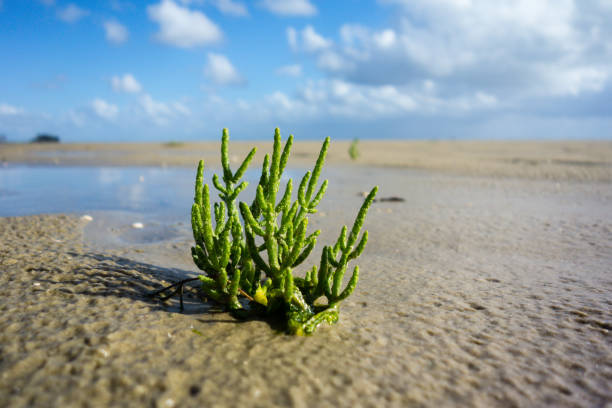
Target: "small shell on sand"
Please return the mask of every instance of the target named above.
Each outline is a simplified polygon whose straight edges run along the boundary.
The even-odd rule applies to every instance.
[[[89,215],[86,214],[81,217],[81,220],[88,222],[92,221],[93,219],[93,217]]]
[[[144,227],[143,223],[139,222],[136,222],[132,224],[132,228],[139,229],[145,228]]]

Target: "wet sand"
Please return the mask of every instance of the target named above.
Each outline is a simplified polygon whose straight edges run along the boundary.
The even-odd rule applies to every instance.
[[[566,164],[528,164],[524,160],[545,163],[551,150],[534,143],[531,149],[504,150],[503,155],[518,158],[499,166],[504,169],[489,175],[489,167],[474,159],[485,149],[490,158],[493,147],[477,145],[449,167],[436,170],[405,164],[386,168],[373,164],[333,162],[328,171],[331,187],[308,229],[323,229],[318,247],[333,240],[343,224],[351,222],[362,200],[356,193],[378,183],[381,197],[400,196],[405,202],[375,202],[366,221],[371,240],[359,261],[361,276],[355,293],[342,304],[339,324],[322,327],[312,337],[298,338],[284,335],[263,321],[238,322],[211,304],[202,304],[191,291],[183,314],[175,300],[162,304],[145,296],[148,291],[197,272],[187,254],[191,241],[188,231],[179,227],[171,239],[151,239],[146,227],[136,232],[124,226],[127,222],[111,213],[94,215],[92,223],[79,219],[80,214],[0,218],[0,400],[7,406],[257,406],[369,406],[604,406],[612,402],[612,274],[612,188],[609,165],[583,165],[587,162],[610,163],[610,156],[602,146],[590,155],[589,144],[558,145],[556,152],[574,149]],[[434,148],[422,161],[439,153]]]

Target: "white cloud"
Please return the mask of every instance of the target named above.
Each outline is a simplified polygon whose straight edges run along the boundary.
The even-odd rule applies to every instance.
[[[317,8],[307,0],[262,0],[260,4],[265,8],[275,14],[291,16],[312,16],[317,14]]]
[[[374,34],[373,39],[376,45],[381,48],[386,49],[384,48],[389,48],[395,45],[396,41],[396,36],[394,31],[390,29],[386,29],[381,32]]]
[[[486,106],[495,106],[497,103],[497,98],[494,96],[480,91],[475,94],[475,100],[480,103],[483,107]]]
[[[166,103],[155,100],[148,94],[142,94],[139,99],[139,104],[149,118],[157,125],[166,125],[173,119],[180,115],[184,116],[188,116],[192,113],[189,108],[180,102],[176,102]]]
[[[302,72],[302,68],[300,64],[295,64],[293,65],[289,65],[283,66],[277,69],[276,72],[279,75],[289,76],[293,77],[297,77],[301,76]]]
[[[549,88],[550,93],[554,95],[568,95],[577,96],[582,93],[587,92],[598,92],[602,91],[610,75],[610,69],[588,66],[579,66],[574,68],[562,70],[558,72],[547,72],[546,74],[549,80],[547,84]]]
[[[148,94],[143,94],[140,99],[141,106],[144,108],[145,112],[151,116],[155,117],[162,116],[168,116],[171,112],[170,108],[164,103],[155,100]]]
[[[114,91],[118,92],[135,93],[139,93],[142,89],[141,85],[135,78],[132,74],[127,73],[122,76],[113,76],[111,79],[111,85]]]
[[[394,121],[417,117],[433,117],[437,116],[456,117],[472,112],[490,111],[500,105],[497,96],[484,91],[471,93],[469,92],[450,97],[437,95],[434,89],[426,90],[422,83],[417,87],[406,86],[357,84],[337,79],[324,79],[316,81],[308,80],[292,93],[277,90],[266,95],[262,99],[246,100],[240,99],[233,101],[216,97],[210,97],[205,109],[214,109],[216,119],[223,120],[238,116],[246,123],[253,124],[272,122],[277,123],[312,124],[317,128],[322,121],[327,123],[330,119],[345,124],[365,123],[376,124],[385,130],[385,126],[381,121]]]
[[[310,25],[308,25],[298,33],[293,27],[288,27],[286,31],[287,40],[290,47],[293,51],[297,51],[301,50],[312,53],[319,52],[328,49],[333,46],[333,41],[324,37],[315,31],[315,29]]]
[[[314,52],[329,48],[332,44],[331,40],[326,39],[322,36],[317,33],[312,26],[308,25],[304,29],[301,34],[302,34],[302,38],[303,44],[304,49],[309,52]]]
[[[67,115],[69,122],[78,127],[83,127],[87,122],[87,120],[83,112],[72,109],[68,111]]]
[[[295,105],[283,92],[277,91],[266,97],[266,101],[273,105],[277,106],[285,110],[292,110]]]
[[[90,12],[77,6],[74,4],[70,4],[62,9],[58,11],[57,16],[63,21],[69,23],[74,23],[90,14]]]
[[[9,116],[18,115],[23,113],[23,109],[4,103],[0,103],[0,115],[4,115]]]
[[[129,34],[127,29],[125,26],[114,20],[109,20],[104,23],[104,27],[106,35],[106,39],[111,42],[116,44],[120,44],[125,42],[128,38]]]
[[[128,1],[116,0],[110,0],[110,6],[112,10],[119,11],[134,10],[137,6],[129,0]]]
[[[298,43],[297,34],[296,30],[292,27],[288,27],[286,31],[287,39],[288,43],[290,47],[293,51],[297,51],[298,47]]]
[[[246,16],[249,14],[246,6],[242,3],[231,0],[214,0],[213,2],[214,6],[218,8],[222,13],[234,16],[241,17]]]
[[[457,1],[449,0],[397,0],[386,2],[401,4],[406,13],[399,27],[399,32],[390,47],[395,55],[402,57],[393,59],[384,51],[381,43],[362,41],[361,45],[370,52],[372,59],[382,60],[386,64],[402,65],[406,73],[422,71],[455,83],[462,82],[464,86],[485,87],[510,93],[519,97],[569,95],[601,91],[612,72],[612,51],[604,45],[605,41],[599,34],[612,16],[611,11],[594,3],[575,2],[571,0],[553,1],[505,0],[494,3],[484,0]],[[413,15],[418,15],[418,23],[414,23]]]
[[[222,33],[218,26],[200,11],[193,11],[187,8],[179,6],[171,0],[162,0],[159,4],[153,5],[147,7],[147,12],[150,19],[156,22],[160,25],[160,30],[156,36],[159,41],[172,45],[185,48],[207,45],[219,42],[222,38]]]
[[[191,110],[184,104],[180,102],[174,101],[176,102],[172,102],[172,107],[174,110],[176,112],[183,115],[188,116],[191,114]]]
[[[242,101],[234,106],[238,110],[242,109],[258,117],[277,118],[298,122],[305,121],[327,120],[330,118],[369,121],[404,118],[408,115],[431,115],[456,116],[471,112],[480,112],[498,107],[499,103],[495,95],[484,92],[467,93],[449,97],[443,97],[419,87],[384,85],[364,85],[336,79],[327,79],[315,81],[309,81],[292,96],[278,90],[264,97],[264,103],[253,102],[249,103]]]
[[[319,56],[317,60],[317,66],[325,70],[335,72],[345,71],[350,69],[351,63],[347,61],[344,57],[334,52],[330,51],[326,51]]]
[[[110,120],[114,119],[117,115],[119,111],[117,106],[109,103],[101,99],[97,98],[91,102],[91,106],[95,114],[102,118],[107,119],[105,120]]]
[[[495,108],[529,109],[529,104],[545,105],[545,101],[554,98],[580,98],[609,92],[612,75],[612,47],[609,41],[612,35],[612,28],[607,22],[612,21],[612,8],[596,2],[575,2],[571,0],[502,0],[495,2],[484,0],[379,0],[379,3],[394,4],[397,8],[390,11],[396,14],[396,25],[377,29],[357,24],[345,24],[339,29],[337,42],[322,36],[309,26],[300,31],[290,27],[287,31],[287,40],[292,50],[310,53],[317,66],[329,76],[359,86],[391,86],[399,90],[413,89],[424,96],[413,98],[418,104],[436,112],[464,112]],[[424,101],[427,94],[433,99]]]
[[[228,59],[224,55],[212,53],[208,53],[207,59],[207,63],[204,69],[205,75],[214,83],[220,85],[232,85],[243,84],[245,81]]]

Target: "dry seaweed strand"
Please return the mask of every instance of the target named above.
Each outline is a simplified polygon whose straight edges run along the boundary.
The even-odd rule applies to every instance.
[[[275,131],[272,156],[265,156],[255,198],[250,205],[244,202],[236,205],[237,196],[248,185],[246,181],[240,181],[257,150],[252,149],[235,173],[231,171],[228,152],[229,136],[227,129],[222,130],[221,159],[223,170],[222,183],[215,173],[212,180],[221,200],[211,212],[209,186],[203,182],[204,162],[199,162],[196,177],[194,202],[192,207],[191,220],[195,244],[192,250],[193,262],[205,273],[195,278],[187,279],[153,293],[157,295],[175,288],[165,299],[179,292],[182,306],[182,288],[185,283],[199,279],[204,296],[224,305],[238,316],[252,313],[284,316],[288,333],[297,335],[310,334],[323,322],[334,323],[338,320],[339,304],[354,291],[359,277],[359,269],[356,265],[348,282],[343,289],[343,280],[349,262],[357,258],[363,251],[368,239],[367,230],[359,237],[368,210],[379,188],[374,187],[365,199],[350,231],[344,225],[335,246],[324,246],[318,269],[314,265],[303,278],[294,276],[293,269],[305,261],[316,245],[320,230],[307,234],[308,215],[317,212],[316,208],[326,192],[328,180],[318,183],[330,141],[329,137],[325,139],[314,167],[304,175],[298,187],[297,200],[292,202],[293,180],[289,179],[279,201],[278,197],[281,177],[287,164],[293,142],[293,135],[289,136],[283,148],[278,127]],[[314,304],[321,297],[326,297],[326,305]],[[248,306],[241,303],[239,297],[249,300]],[[213,229],[212,216],[216,217]]]

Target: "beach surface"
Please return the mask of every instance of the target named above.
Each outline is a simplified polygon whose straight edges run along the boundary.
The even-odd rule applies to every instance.
[[[343,224],[351,224],[363,198],[361,193],[378,184],[380,198],[398,197],[404,200],[374,202],[365,223],[371,238],[358,263],[362,272],[355,293],[342,303],[339,323],[320,327],[312,337],[287,336],[265,320],[238,321],[211,303],[201,303],[194,288],[187,291],[184,313],[178,309],[178,299],[162,302],[145,296],[152,290],[198,273],[188,254],[192,242],[186,220],[178,220],[171,236],[145,228],[134,230],[121,213],[101,212],[88,221],[79,214],[53,214],[0,218],[0,400],[4,406],[68,406],[251,407],[518,406],[602,407],[612,403],[612,154],[611,142],[359,142],[361,157],[353,162],[347,156],[348,143],[332,143],[326,176],[331,180],[329,190],[309,225],[309,230],[322,229],[318,247],[334,242]],[[118,165],[195,165],[200,157],[218,169],[218,143],[190,145],[0,145],[0,159],[8,163]],[[312,166],[319,144],[297,142],[289,166]],[[230,149],[234,163],[248,151],[248,143],[231,143]],[[257,161],[272,147],[262,142]],[[318,252],[306,261],[305,269],[318,261]]]
[[[365,140],[357,142],[358,164],[381,167],[409,168],[447,172],[453,174],[516,177],[538,179],[612,181],[612,141],[475,141],[415,140],[405,141],[383,140]],[[202,158],[209,167],[220,168],[219,142],[170,142],[165,143],[43,144],[0,144],[0,162],[63,165],[167,166],[184,166],[193,167]],[[265,153],[271,153],[271,142],[237,141],[231,140],[230,159],[236,163],[248,153],[254,146],[258,148],[252,167],[261,165]],[[290,165],[301,167],[310,167],[316,159],[322,142],[301,141],[294,144]],[[350,165],[355,163],[347,153],[351,142],[344,140],[333,141],[330,145],[326,161],[327,165]]]

